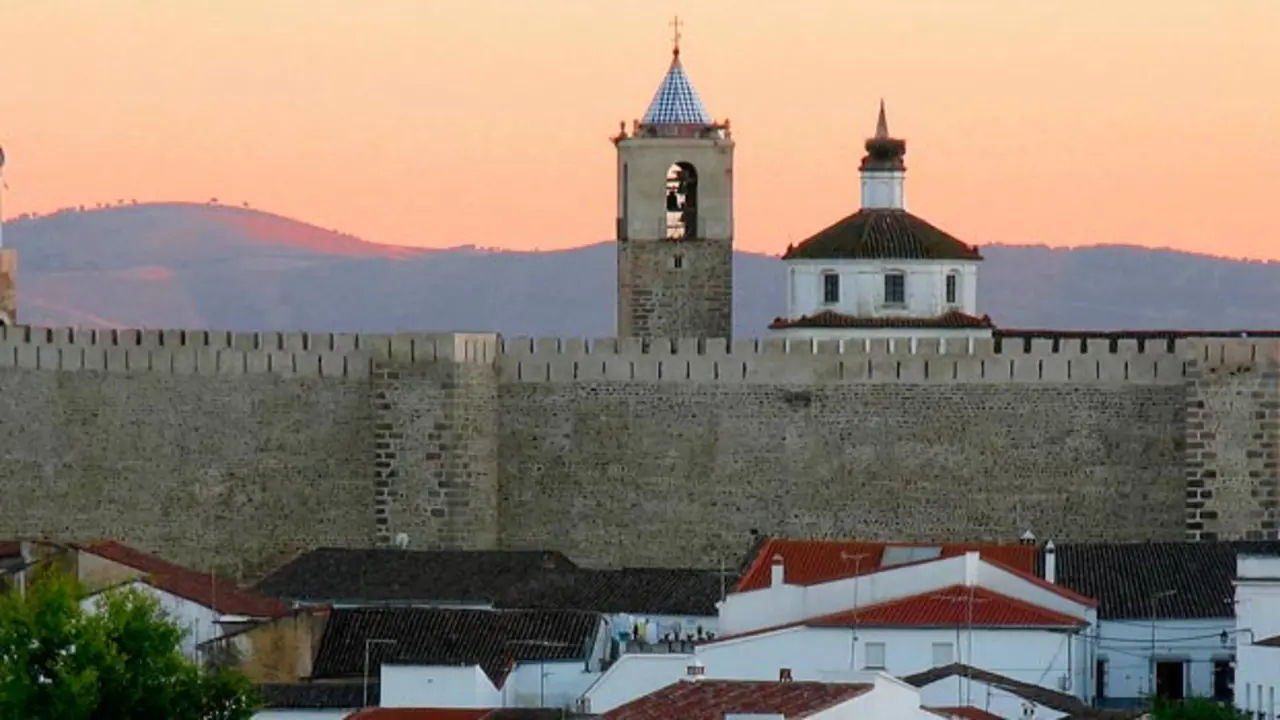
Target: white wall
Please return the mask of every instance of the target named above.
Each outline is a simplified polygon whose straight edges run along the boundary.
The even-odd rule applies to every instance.
[[[919,692],[914,688],[896,679],[877,672],[869,681],[874,685],[872,690],[843,703],[807,716],[813,720],[861,720],[866,719],[903,720],[937,720],[938,716],[923,708]],[[856,678],[854,682],[867,682],[868,678]]]
[[[855,643],[853,630],[842,628],[794,628],[775,632],[726,640],[699,647],[696,656],[705,666],[707,677],[759,680],[777,679],[781,668],[790,668],[795,680],[833,672],[879,670],[867,666],[867,645],[884,644],[885,672],[898,678],[951,662],[962,662],[1017,680],[1064,692],[1085,699],[1090,658],[1086,639],[1080,634],[1035,630],[990,630],[904,629],[860,628]],[[934,645],[949,646],[950,654],[944,658],[935,658]],[[1070,677],[1070,684],[1065,690],[1059,682],[1061,677]]]
[[[1235,623],[1234,619],[1224,619],[1160,620],[1155,621],[1156,640],[1155,655],[1158,660],[1182,660],[1186,662],[1184,673],[1184,693],[1188,696],[1211,696],[1213,692],[1213,661],[1230,660],[1236,651],[1231,636]],[[1109,699],[1124,698],[1143,698],[1151,694],[1151,651],[1152,623],[1135,620],[1100,620],[1097,627],[1097,658],[1106,661],[1104,696]],[[1223,646],[1220,633],[1228,630],[1228,644]]]
[[[857,317],[936,317],[954,309],[973,315],[977,314],[978,261],[943,261],[817,260],[788,260],[788,284],[787,317],[795,318],[828,310]],[[884,297],[884,275],[891,271],[905,273],[905,305],[886,305]],[[831,271],[839,276],[840,294],[838,303],[824,303],[824,285],[823,274]],[[945,277],[954,272],[958,276],[957,303],[945,303]]]
[[[1235,635],[1237,658],[1235,681],[1235,705],[1243,710],[1263,713],[1259,716],[1272,720],[1280,708],[1276,697],[1280,692],[1280,648],[1255,645],[1256,642],[1280,635],[1280,558],[1273,557],[1240,555],[1237,560],[1237,578],[1235,598],[1236,618]]]
[[[181,645],[183,654],[194,661],[200,659],[196,649],[198,644],[222,634],[215,619],[219,616],[208,608],[186,599],[156,588],[142,581],[136,581],[103,592],[112,592],[126,588],[138,590],[157,598],[161,607],[178,626],[184,630],[185,635]],[[82,607],[89,612],[95,612],[105,593],[97,593],[82,601]]]
[[[922,704],[928,707],[945,707],[972,706],[1003,718],[1024,718],[1024,707],[1028,704],[1033,708],[1031,718],[1038,720],[1053,720],[1066,717],[1066,714],[1038,704],[1030,703],[1004,689],[993,687],[981,681],[952,676],[920,688]]]
[[[380,678],[381,707],[407,708],[422,707],[451,708],[491,708],[504,706],[502,693],[492,683],[482,669],[477,666],[453,667],[435,666],[394,665],[384,663],[381,667]]]
[[[587,672],[582,661],[539,662],[521,663],[508,677],[503,689],[504,705],[508,707],[538,707],[571,708],[576,700],[602,676],[600,672]]]
[[[349,709],[270,709],[262,710],[254,714],[253,720],[344,720],[359,708],[351,708]]]
[[[588,711],[597,714],[605,713],[621,705],[660,689],[685,677],[689,666],[693,661],[693,655],[669,654],[631,654],[623,657],[595,680],[582,694],[582,698],[588,701]]]

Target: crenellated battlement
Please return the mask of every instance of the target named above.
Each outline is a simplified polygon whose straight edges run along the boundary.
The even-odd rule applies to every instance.
[[[446,361],[496,365],[503,382],[643,381],[810,384],[859,382],[952,383],[1046,382],[1172,384],[1187,378],[1189,361],[1206,366],[1246,364],[1280,357],[1280,338],[1074,336],[1059,338],[1008,335],[994,338],[818,340],[773,338],[652,340],[637,338],[503,338],[494,333],[335,333],[51,328],[18,326],[0,328],[0,367],[63,371],[143,372],[208,375],[267,374],[312,377],[367,378],[376,362],[408,363]]]
[[[277,332],[241,332],[193,330],[85,329],[16,326],[0,328],[0,367],[63,371],[147,372],[208,375],[269,373],[287,376],[337,377],[368,377],[375,361],[410,362],[450,361],[486,364],[495,361],[499,337],[485,333],[400,333],[392,334]]]
[[[647,340],[636,338],[567,339],[551,338],[522,338],[502,339],[499,364],[504,382],[638,381],[746,382],[795,384],[861,382],[940,383],[1054,382],[1172,384],[1183,382],[1186,373],[1183,340],[1100,337],[1079,339],[1017,338],[819,340],[770,338],[727,341],[720,339]]]

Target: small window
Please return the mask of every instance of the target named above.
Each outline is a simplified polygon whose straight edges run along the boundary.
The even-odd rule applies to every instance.
[[[886,648],[885,643],[866,643],[864,651],[865,657],[864,668],[871,669],[881,670],[885,669],[886,653]]]
[[[901,273],[890,273],[885,275],[884,282],[884,303],[890,305],[901,305],[905,304],[905,275]]]
[[[934,643],[932,646],[932,667],[940,667],[948,665],[952,663],[954,659],[953,643]]]
[[[674,269],[682,269],[684,266],[684,258],[682,254],[677,254],[673,256],[672,263]]]
[[[953,272],[946,275],[945,295],[947,304],[952,305],[957,303],[958,291],[958,275]]]
[[[823,300],[824,304],[834,304],[839,302],[840,288],[839,275],[833,272],[823,272]]]

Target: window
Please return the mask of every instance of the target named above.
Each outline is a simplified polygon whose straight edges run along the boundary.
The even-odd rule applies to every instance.
[[[888,305],[901,305],[905,304],[905,274],[898,272],[885,274],[884,281],[884,303]]]
[[[682,254],[677,254],[673,256],[672,262],[674,269],[682,269],[684,266],[684,258]]]
[[[1213,699],[1221,701],[1227,701],[1232,699],[1234,694],[1234,671],[1233,662],[1229,659],[1215,659],[1213,665]]]
[[[932,667],[939,667],[948,665],[953,662],[953,647],[952,643],[934,643],[932,646]]]
[[[827,271],[822,274],[823,282],[823,302],[826,304],[834,304],[839,302],[840,289],[839,276],[835,272]]]
[[[885,669],[886,648],[885,643],[866,643],[864,653],[864,668],[881,670]]]
[[[958,273],[952,272],[946,276],[945,283],[945,302],[950,305],[958,303]]]

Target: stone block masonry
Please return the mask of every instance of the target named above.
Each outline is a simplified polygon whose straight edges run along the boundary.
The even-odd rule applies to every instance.
[[[1237,539],[1275,539],[1280,528],[1280,449],[1280,342],[1240,340],[1221,342],[1189,341],[1188,356],[1185,463],[1187,503],[1186,529],[1189,540]]]
[[[592,565],[715,565],[737,561],[751,533],[919,540],[1015,539],[1025,530],[1062,540],[1153,540],[1261,537],[1275,533],[1280,345],[1271,340],[1147,340],[1107,338],[833,342],[626,339],[501,339],[489,333],[320,334],[89,330],[0,327],[0,537],[39,536],[70,541],[109,536],[190,565],[252,578],[300,549],[324,545],[392,545],[403,535],[413,548],[555,548]]]

